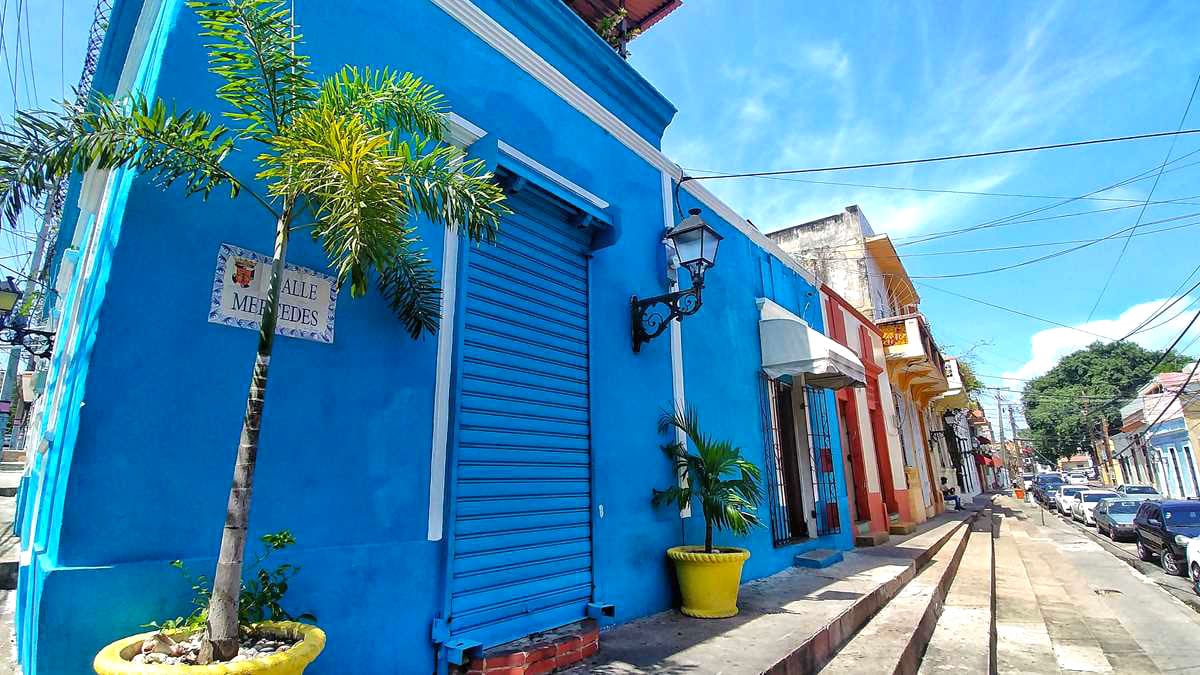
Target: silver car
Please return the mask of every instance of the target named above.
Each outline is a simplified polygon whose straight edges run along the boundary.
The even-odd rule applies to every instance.
[[[1088,489],[1086,485],[1073,485],[1065,484],[1059,487],[1055,497],[1055,501],[1060,514],[1067,517],[1070,517],[1073,504],[1079,493]]]
[[[1095,525],[1094,510],[1100,501],[1107,498],[1116,498],[1122,496],[1111,490],[1090,489],[1081,491],[1071,506],[1071,514],[1073,519],[1086,525]]]
[[[1133,498],[1150,498],[1159,499],[1161,496],[1157,489],[1153,485],[1139,484],[1123,484],[1114,489],[1122,496],[1127,496]]]

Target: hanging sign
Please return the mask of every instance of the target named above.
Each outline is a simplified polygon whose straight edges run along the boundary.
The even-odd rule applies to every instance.
[[[272,257],[227,244],[221,244],[218,255],[209,316],[209,322],[258,331],[262,314],[266,306]],[[285,264],[283,286],[281,290],[276,334],[327,343],[333,343],[337,285],[334,277],[291,264]]]

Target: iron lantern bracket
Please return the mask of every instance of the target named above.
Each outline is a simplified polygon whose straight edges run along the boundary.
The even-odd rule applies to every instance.
[[[20,325],[0,326],[0,344],[6,344],[23,347],[34,356],[42,358],[49,358],[53,349],[54,332],[40,330],[28,329]]]
[[[640,300],[636,295],[632,296],[630,302],[632,325],[632,346],[635,353],[640,352],[640,346],[663,333],[672,320],[695,314],[702,305],[703,276],[697,276],[692,287],[686,290],[672,292]]]

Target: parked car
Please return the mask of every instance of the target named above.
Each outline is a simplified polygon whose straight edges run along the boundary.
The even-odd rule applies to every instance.
[[[1103,499],[1096,505],[1093,514],[1098,533],[1106,535],[1114,541],[1121,539],[1136,539],[1136,528],[1134,524],[1134,518],[1143,499],[1118,497]]]
[[[1147,500],[1142,503],[1134,520],[1136,528],[1138,556],[1144,561],[1151,561],[1159,557],[1163,568],[1168,574],[1183,575],[1188,573],[1186,548],[1191,538],[1200,536],[1200,502],[1192,500]]]
[[[1055,501],[1057,505],[1057,509],[1062,516],[1070,517],[1073,504],[1079,493],[1087,489],[1086,485],[1077,485],[1065,484],[1060,486],[1055,494]]]
[[[1160,494],[1154,486],[1142,484],[1123,484],[1114,489],[1122,495],[1133,496],[1131,495],[1148,496],[1151,498],[1161,498]]]
[[[1095,525],[1093,512],[1098,503],[1105,498],[1120,497],[1117,493],[1111,490],[1083,490],[1079,494],[1072,507],[1071,514],[1073,519],[1086,525]]]
[[[1089,478],[1085,471],[1073,471],[1068,474],[1068,478],[1067,482],[1072,485],[1087,485]]]
[[[1200,595],[1200,537],[1194,537],[1187,543],[1186,553],[1190,578],[1192,582],[1194,592]]]
[[[1058,506],[1057,501],[1058,491],[1062,486],[1066,484],[1065,481],[1058,481],[1048,482],[1044,490],[1044,500],[1046,507],[1052,510],[1057,510]]]
[[[1044,505],[1049,505],[1049,495],[1060,485],[1065,482],[1061,475],[1057,473],[1043,473],[1036,476],[1034,480],[1033,491],[1035,498]]]
[[[1031,490],[1036,474],[1026,473],[1022,475],[1023,486],[1026,491]]]

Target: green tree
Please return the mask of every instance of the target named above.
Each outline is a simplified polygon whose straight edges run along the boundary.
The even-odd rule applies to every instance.
[[[42,201],[70,173],[126,166],[155,178],[165,187],[181,182],[186,194],[207,198],[218,188],[252,199],[274,223],[275,239],[267,306],[263,313],[209,609],[202,658],[230,660],[238,651],[238,600],[262,412],[277,321],[286,252],[291,233],[304,230],[321,245],[340,284],[348,284],[353,298],[367,294],[370,278],[413,338],[437,331],[441,291],[412,221],[421,216],[477,241],[495,239],[505,209],[504,194],[482,161],[468,159],[459,148],[443,143],[447,129],[444,99],[432,86],[409,74],[348,66],[318,84],[310,78],[308,59],[295,51],[300,42],[284,0],[192,0],[208,43],[210,70],[224,80],[215,95],[229,107],[222,113],[231,126],[216,123],[208,112],[177,109],[166,102],[137,94],[118,101],[101,95],[61,111],[20,111],[0,134],[0,197],[3,213],[11,223],[26,208]],[[235,175],[227,159],[254,148],[258,172],[251,182]]]
[[[973,396],[983,389],[983,385],[974,372],[973,367],[966,358],[960,357],[957,360],[960,376],[965,391],[968,395]]]
[[[1043,456],[1063,457],[1073,454],[1078,447],[1091,448],[1091,436],[1097,426],[1106,420],[1110,429],[1120,429],[1120,407],[1156,373],[1177,371],[1191,361],[1185,356],[1170,354],[1155,365],[1163,353],[1147,350],[1131,342],[1095,343],[1062,359],[1053,369],[1026,384],[1023,395],[1025,415],[1036,445]]]

